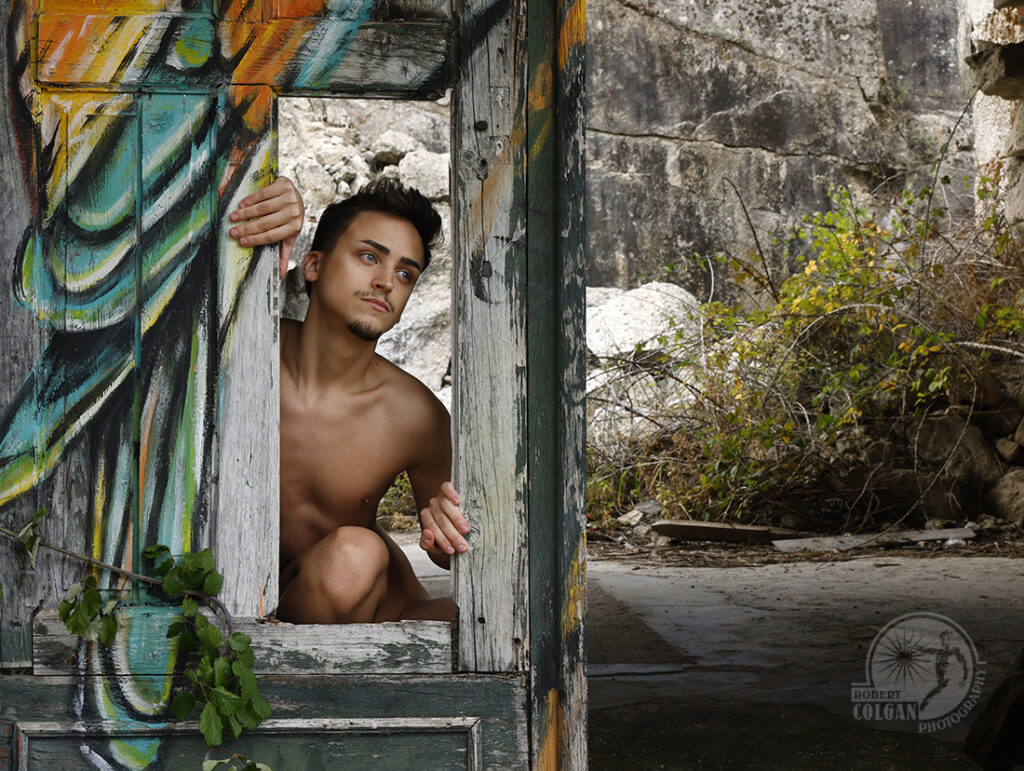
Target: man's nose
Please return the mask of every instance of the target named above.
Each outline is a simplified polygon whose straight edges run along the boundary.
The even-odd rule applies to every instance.
[[[380,271],[376,276],[374,282],[374,287],[385,292],[390,292],[393,288],[393,282],[390,272],[386,271]]]

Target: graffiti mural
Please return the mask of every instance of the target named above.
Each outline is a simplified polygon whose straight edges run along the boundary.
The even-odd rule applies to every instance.
[[[199,540],[211,511],[211,484],[221,369],[231,351],[238,299],[262,256],[226,237],[227,215],[254,186],[271,181],[274,167],[274,100],[277,94],[347,90],[375,65],[359,45],[361,27],[381,18],[373,0],[302,0],[280,4],[290,18],[270,17],[262,3],[239,0],[12,0],[7,26],[8,103],[32,217],[16,251],[12,288],[20,305],[46,330],[46,345],[22,387],[0,415],[0,512],[45,482],[72,449],[86,454],[91,482],[85,528],[92,557],[132,569],[141,568],[141,548],[159,541],[177,554],[204,546]],[[72,700],[76,719],[162,724],[174,660],[173,651],[163,652],[164,678],[83,677]],[[142,768],[159,761],[159,739],[88,741],[80,750],[95,767]],[[79,666],[83,675],[129,670],[134,651],[129,628],[109,651],[83,644]],[[445,76],[440,62],[435,72],[416,70],[424,88]],[[105,575],[106,588],[119,588],[114,576]]]

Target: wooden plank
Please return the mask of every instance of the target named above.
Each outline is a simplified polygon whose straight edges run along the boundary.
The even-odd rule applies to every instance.
[[[269,88],[234,87],[221,99],[220,114],[227,116],[218,146],[234,145],[232,157],[245,159],[243,163],[229,164],[224,152],[218,174],[221,197],[216,219],[218,299],[216,325],[218,339],[214,366],[218,372],[216,402],[219,407],[216,430],[216,502],[211,541],[218,565],[225,577],[222,600],[234,615],[257,616],[270,612],[277,604],[278,583],[279,481],[279,388],[277,247],[244,249],[228,236],[229,216],[242,198],[273,180],[276,151],[276,111]],[[243,108],[264,103],[271,111],[254,116],[257,107]]]
[[[776,539],[795,538],[802,537],[806,534],[791,529],[762,526],[745,525],[733,523],[707,522],[688,520],[660,520],[651,525],[654,532],[674,539],[690,541],[714,541],[744,543],[769,543]]]
[[[528,205],[529,445],[530,511],[531,765],[539,769],[582,768],[586,767],[586,681],[584,665],[585,559],[584,531],[585,499],[584,383],[585,379],[584,216],[584,74],[583,70],[584,10],[583,2],[529,0],[527,7],[528,50],[527,83]]]
[[[460,736],[459,767],[466,767],[472,745],[479,748],[479,767],[491,769],[528,768],[526,725],[526,685],[524,677],[499,675],[395,676],[288,675],[259,677],[261,691],[272,707],[272,717],[247,739],[227,745],[234,750],[244,752],[277,768],[333,768],[334,743],[355,740],[363,767],[374,760],[397,767],[434,768],[438,766],[415,753],[428,752],[433,739],[445,742],[445,755],[456,750],[446,737]],[[19,730],[54,760],[40,767],[80,767],[84,755],[110,759],[112,752],[129,747],[152,754],[151,762],[156,762],[158,753],[167,753],[177,761],[160,766],[191,767],[206,753],[191,725],[150,721],[71,721],[63,718],[79,690],[79,678],[9,675],[4,678],[4,709],[0,717],[0,766],[12,765]],[[43,741],[73,737],[78,741],[51,749],[39,746]],[[139,677],[138,683],[160,688],[163,678]],[[87,677],[86,688],[94,688],[111,677]],[[406,738],[389,746],[388,734]],[[288,735],[302,736],[302,742],[288,742]],[[385,752],[393,750],[401,753],[391,761]],[[403,762],[405,756],[418,760],[411,765]],[[165,741],[139,743],[148,737]],[[287,747],[282,757],[277,755],[279,746]],[[401,715],[395,715],[395,704],[401,704]],[[328,762],[321,762],[322,752],[328,753]]]
[[[808,551],[812,552],[831,551],[845,551],[862,547],[881,546],[953,539],[969,539],[975,537],[975,532],[969,528],[954,528],[952,529],[903,531],[854,535],[777,540],[772,541],[773,545],[781,551],[790,552]]]
[[[55,137],[45,148],[35,144],[31,162],[37,191],[37,215],[14,257],[18,289],[25,303],[35,311],[40,332],[50,330],[48,345],[38,352],[33,370],[7,407],[0,441],[9,448],[32,444],[33,461],[30,475],[20,471],[20,461],[9,456],[2,471],[4,502],[23,494],[18,521],[23,521],[41,504],[51,510],[40,531],[46,540],[92,554],[94,537],[105,530],[98,524],[127,515],[116,488],[104,486],[117,459],[131,456],[130,408],[132,332],[124,314],[134,306],[135,269],[133,249],[120,252],[117,261],[105,260],[105,247],[120,238],[118,232],[136,228],[134,174],[138,120],[131,103],[101,95],[79,93],[73,99],[57,99],[45,92],[35,92],[30,96]],[[30,648],[30,615],[42,601],[53,601],[82,571],[78,563],[43,552],[34,573],[20,557],[7,563],[21,575],[5,587],[20,610],[4,612],[5,664],[15,665]],[[106,177],[128,168],[128,178],[119,181],[116,195],[120,208],[104,197]]]
[[[137,433],[139,445],[139,525],[132,537],[134,570],[144,571],[140,550],[149,544],[162,543],[177,555],[206,546],[200,538],[201,522],[207,517],[211,465],[210,384],[212,352],[217,343],[212,321],[216,290],[212,238],[213,193],[210,184],[217,162],[212,129],[217,103],[207,95],[148,92],[138,98],[141,121],[139,178],[142,191],[142,213],[138,328],[139,342],[137,367],[140,378]]]
[[[113,15],[58,12],[39,14],[37,82],[53,85],[113,85],[119,90],[140,86],[192,86],[214,82],[218,72],[214,55],[216,40],[215,18],[191,15],[184,24],[180,14]]]
[[[38,82],[53,86],[108,86],[120,91],[154,87],[187,89],[212,88],[226,79],[237,85],[268,85],[283,93],[300,94],[326,91],[365,97],[377,95],[411,98],[438,98],[450,81],[451,22],[443,17],[420,19],[370,20],[371,6],[364,4],[359,12],[343,17],[281,18],[265,22],[236,22],[218,40],[218,21],[211,16],[172,14],[121,15],[41,13],[38,28]],[[224,44],[223,56],[215,53]]]
[[[33,174],[38,163],[24,100],[16,90],[4,88],[0,101],[0,242],[4,245],[4,277],[8,278],[21,257],[19,247],[36,226],[30,192],[22,181]],[[0,321],[5,335],[4,362],[0,375],[0,467],[16,462],[13,435],[19,431],[16,423],[20,404],[38,402],[39,379],[34,370],[44,349],[47,333],[29,309],[17,301],[13,292],[6,286],[0,293]],[[0,601],[0,669],[19,669],[31,665],[31,613],[40,596],[37,573],[28,571],[28,562],[16,544],[0,536],[0,585],[4,589]],[[12,527],[28,520],[39,506],[37,491],[17,492],[23,484],[0,468],[0,502],[3,506],[2,524]],[[0,38],[0,56],[5,64],[3,71],[15,84],[18,73],[9,72],[17,60],[15,51],[28,32],[28,22],[23,11],[11,13],[6,34]],[[26,448],[27,456],[24,461],[32,474],[38,466],[34,448]]]
[[[386,96],[418,99],[439,98],[450,81],[450,23],[446,21],[419,21],[365,22],[354,31],[350,22],[319,19],[313,22],[307,20],[278,21],[252,29],[252,37],[259,40],[272,36],[284,46],[294,46],[293,41],[302,41],[302,52],[296,52],[285,66],[269,71],[265,58],[255,58],[260,54],[247,52],[237,66],[235,82],[267,82],[283,95],[323,94],[346,95],[361,97]],[[276,59],[289,52],[285,49],[273,52]],[[257,72],[256,81],[242,72]],[[335,56],[327,56],[340,45],[344,45]]]
[[[526,333],[525,288],[526,283],[525,116],[523,18],[520,4],[509,1],[469,0],[463,4],[460,19],[459,79],[453,118],[453,441],[455,452],[454,482],[463,497],[463,509],[473,525],[469,553],[454,558],[455,601],[460,608],[458,662],[462,671],[512,671],[526,669],[528,629],[527,566]]]
[[[298,764],[307,769],[365,769],[369,758],[387,758],[391,767],[443,769],[479,768],[470,760],[480,753],[481,719],[452,716],[435,718],[267,720],[231,745],[231,749],[257,759],[270,768],[294,768]],[[102,752],[81,753],[82,738],[118,738],[125,742],[145,737],[163,739],[159,766],[174,768],[198,767],[207,750],[195,721],[160,726],[123,725],[119,728],[103,724],[86,725],[64,722],[15,723],[15,743],[19,751],[18,770],[61,767],[77,755],[84,754],[92,760]]]
[[[276,623],[258,623],[254,618],[234,618],[233,629],[250,635],[256,660],[255,671],[259,674],[403,674],[450,673],[452,669],[451,629],[449,623],[432,621],[409,621],[379,624],[315,625],[298,626]],[[110,675],[159,675],[168,671],[165,650],[167,625],[180,613],[175,607],[125,607],[123,614],[126,626],[120,634],[121,640],[129,640],[138,650],[134,657],[111,656]],[[78,670],[78,638],[68,632],[53,609],[41,611],[35,618],[33,632],[33,673],[40,676],[74,675]]]

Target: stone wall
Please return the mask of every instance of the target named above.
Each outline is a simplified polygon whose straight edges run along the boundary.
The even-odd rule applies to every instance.
[[[1004,0],[962,0],[963,9],[959,51],[970,67],[969,80],[979,89],[974,108],[974,130],[977,137],[977,154],[980,172],[999,186],[1006,204],[1006,212],[1012,223],[1024,224],[1024,9]]]
[[[826,206],[829,184],[842,184],[863,192],[889,183],[894,189],[937,157],[968,101],[958,67],[957,39],[959,16],[955,0],[804,0],[800,2],[745,0],[723,3],[712,0],[597,0],[588,4],[588,89],[589,284],[631,286],[661,274],[663,266],[674,262],[681,273],[676,279],[703,298],[711,290],[711,276],[693,256],[725,251],[742,258],[755,246],[752,227],[763,249],[779,260],[781,247],[772,243],[805,213]],[[969,119],[958,129],[944,173],[974,178]]]

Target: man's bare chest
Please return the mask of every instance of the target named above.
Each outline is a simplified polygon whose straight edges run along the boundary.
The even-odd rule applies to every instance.
[[[357,402],[332,409],[320,409],[281,398],[281,497],[283,517],[292,512],[306,517],[314,511],[336,524],[369,524],[373,520],[378,502],[396,475],[406,468],[409,455],[401,435],[378,404]]]

